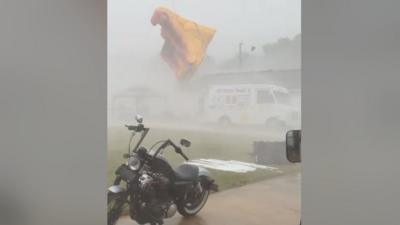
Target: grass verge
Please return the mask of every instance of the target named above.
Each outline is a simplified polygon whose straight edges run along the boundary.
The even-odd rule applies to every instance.
[[[154,143],[159,140],[170,139],[177,143],[182,138],[186,138],[192,142],[192,146],[188,149],[184,150],[186,155],[193,159],[205,158],[209,158],[225,160],[237,160],[247,162],[254,162],[253,156],[251,156],[253,141],[268,140],[267,136],[251,134],[234,134],[230,133],[189,130],[152,129],[151,129],[143,144],[147,149]],[[256,171],[245,173],[237,173],[215,170],[210,170],[214,179],[219,186],[220,190],[223,190],[244,185],[288,173],[299,171],[299,166],[288,164],[286,165],[269,165],[279,168],[280,172],[263,169],[257,169]],[[128,141],[130,136],[130,132],[123,128],[117,128],[113,127],[108,129],[108,153],[107,174],[108,184],[111,184],[114,178],[114,172],[117,167],[126,160],[122,159],[122,154],[127,152],[128,148]],[[164,155],[169,159],[172,166],[176,166],[183,162],[182,158],[171,149],[166,149]]]

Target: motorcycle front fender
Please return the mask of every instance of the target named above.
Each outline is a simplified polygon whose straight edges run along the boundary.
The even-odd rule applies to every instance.
[[[118,185],[112,185],[114,186],[110,186],[108,189],[108,191],[109,191],[116,194],[125,192],[125,189]]]

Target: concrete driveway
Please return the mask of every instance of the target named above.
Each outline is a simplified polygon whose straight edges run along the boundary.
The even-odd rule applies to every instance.
[[[166,225],[298,225],[300,220],[300,182],[301,178],[299,173],[279,176],[268,180],[216,193],[211,195],[207,203],[197,216],[190,218],[184,218],[178,214],[171,218],[163,220]],[[134,225],[137,224],[128,217],[123,217],[118,221],[117,225]]]

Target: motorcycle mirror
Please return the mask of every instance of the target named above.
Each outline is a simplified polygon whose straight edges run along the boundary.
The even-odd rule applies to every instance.
[[[185,139],[181,139],[180,142],[181,145],[188,148],[189,146],[190,148],[191,142],[190,141]]]
[[[291,130],[287,132],[286,137],[286,154],[287,158],[290,162],[295,163],[301,162],[301,130]]]
[[[142,116],[138,114],[135,116],[136,121],[140,124],[143,123],[143,116]]]

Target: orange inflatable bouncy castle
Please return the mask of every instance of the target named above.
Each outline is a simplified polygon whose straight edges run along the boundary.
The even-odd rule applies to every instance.
[[[165,41],[161,51],[161,56],[169,65],[175,73],[176,77],[180,80],[186,79],[192,76],[194,72],[201,63],[205,55],[207,47],[215,33],[215,29],[202,25],[196,23],[178,15],[168,8],[162,7],[157,7],[151,19],[151,23],[154,25],[160,24],[161,28],[161,35]]]

